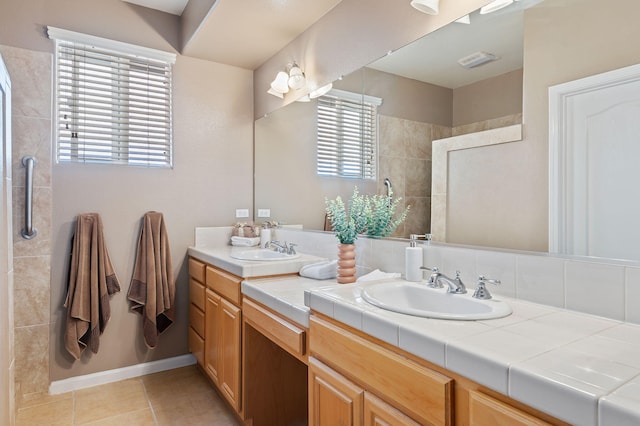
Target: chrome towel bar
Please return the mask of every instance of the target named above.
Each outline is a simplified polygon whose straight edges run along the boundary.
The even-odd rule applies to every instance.
[[[26,156],[22,158],[22,165],[26,168],[25,189],[25,227],[21,232],[21,236],[26,239],[32,239],[37,235],[37,231],[33,226],[33,207],[33,171],[37,162],[34,156]]]

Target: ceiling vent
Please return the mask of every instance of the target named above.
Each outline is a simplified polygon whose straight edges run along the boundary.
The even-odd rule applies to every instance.
[[[466,68],[473,68],[498,59],[497,56],[490,53],[480,51],[471,54],[465,57],[461,58],[457,61],[460,65]]]

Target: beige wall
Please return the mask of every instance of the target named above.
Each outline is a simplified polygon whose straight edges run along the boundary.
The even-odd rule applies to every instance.
[[[369,68],[365,68],[363,74],[363,81],[364,93],[382,98],[384,103],[377,110],[381,114],[419,122],[430,123],[451,127],[453,119],[453,90],[432,84],[421,82],[396,75],[383,72]]]
[[[34,241],[35,246],[46,240],[51,243],[51,274],[46,273],[46,289],[36,304],[38,310],[46,308],[43,330],[32,327],[29,341],[47,345],[31,349],[38,360],[23,358],[23,364],[34,369],[40,389],[51,381],[187,353],[188,284],[185,257],[187,247],[193,243],[193,227],[229,225],[235,221],[235,208],[252,208],[252,171],[253,91],[251,71],[186,57],[178,56],[174,71],[174,169],[151,169],[101,165],[54,164],[52,172],[51,185],[53,204],[51,214],[36,212],[36,220],[49,221],[51,230]],[[57,2],[29,0],[21,2],[4,2],[0,22],[0,44],[51,52],[53,43],[44,36],[43,25],[49,25],[171,51],[177,39],[178,21],[170,16],[135,7],[119,0],[92,2],[73,0]],[[111,298],[112,317],[101,340],[101,349],[96,356],[87,355],[73,363],[61,344],[70,238],[75,215],[94,210],[102,215],[109,251],[123,290]],[[140,317],[128,311],[126,296],[132,271],[140,218],[148,209],[164,212],[169,233],[177,291],[177,321],[161,337],[159,347],[153,351],[145,347],[140,334]],[[37,77],[36,83],[51,84],[52,70],[29,72],[30,63],[16,61],[13,73]],[[32,92],[25,94],[28,105],[45,105],[51,109],[51,94]],[[45,370],[39,368],[39,361],[51,363]],[[46,138],[51,133],[44,131],[46,149],[52,149]],[[49,109],[42,120],[52,120]],[[46,265],[37,269],[37,281]],[[37,52],[18,50],[28,56]],[[14,140],[18,149],[24,140]],[[52,304],[50,318],[48,301]]]
[[[523,70],[519,69],[458,88],[453,90],[453,126],[460,126],[492,119],[522,113]]]
[[[140,45],[152,48],[174,51],[179,44],[179,18],[173,15],[138,6],[118,0],[83,1],[79,0],[23,0],[19,1],[1,0],[0,27],[0,43],[40,51],[51,51],[51,44],[45,35],[46,26],[51,26]]]
[[[187,247],[193,244],[194,226],[230,226],[235,220],[235,208],[252,208],[252,145],[251,72],[228,66],[180,56],[174,68],[174,168],[170,170],[113,166],[58,164],[54,166],[54,255],[52,271],[52,380],[140,363],[187,353],[188,295],[188,281],[185,257]],[[111,298],[112,319],[101,339],[101,350],[97,355],[85,357],[83,362],[74,362],[65,352],[61,340],[64,312],[62,305],[65,293],[66,263],[74,217],[80,212],[98,211],[103,219],[108,249],[123,290]],[[140,316],[129,312],[126,296],[131,277],[141,216],[150,209],[164,213],[171,244],[173,266],[176,277],[177,321],[161,337],[159,346],[153,350],[147,350],[141,338]]]
[[[525,12],[523,106],[524,141],[458,152],[455,158],[450,158],[450,170],[455,170],[457,180],[460,184],[454,195],[462,203],[449,205],[449,214],[447,230],[457,228],[457,235],[447,235],[453,243],[473,235],[472,240],[466,243],[539,251],[548,251],[548,86],[638,63],[638,56],[629,41],[640,39],[640,28],[635,21],[640,11],[640,3],[633,0],[615,0],[615,6],[595,0],[572,0],[562,2],[546,2]],[[490,244],[483,243],[490,234]]]

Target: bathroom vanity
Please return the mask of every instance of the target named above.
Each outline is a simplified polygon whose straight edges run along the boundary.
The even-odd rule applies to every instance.
[[[297,272],[303,265],[323,260],[319,257],[302,255],[293,260],[282,262],[250,262],[233,259],[231,247],[217,249],[190,249],[189,266],[190,286],[189,333],[189,349],[195,357],[199,366],[242,421],[247,424],[305,424],[307,417],[307,325],[292,320],[242,294],[241,289],[243,278],[272,277],[278,282],[292,276],[297,277]],[[300,297],[302,301],[304,288],[300,287]],[[314,287],[318,282],[309,279]]]
[[[550,417],[422,359],[407,353],[318,312],[311,313],[304,303],[304,291],[335,284],[330,281],[315,281],[292,275],[273,277],[250,277],[242,284],[242,278],[191,256],[189,260],[191,294],[189,340],[190,347],[200,366],[240,418],[248,424],[305,424],[318,425],[353,424],[432,424],[436,425],[479,424],[484,420],[496,424],[563,424]]]
[[[267,274],[258,268],[267,262],[230,262],[220,251],[212,258],[190,249],[191,264],[196,265],[192,273],[192,308],[205,307],[191,316],[191,348],[199,363],[245,424],[297,424],[326,425],[345,424],[538,425],[542,424],[633,425],[640,419],[640,406],[634,401],[640,370],[634,354],[640,353],[640,327],[633,324],[498,295],[493,295],[511,305],[512,315],[494,320],[458,321],[423,318],[385,310],[364,301],[360,291],[381,281],[339,285],[333,280],[320,281],[299,277],[294,271]],[[221,304],[228,307],[217,324],[208,320]],[[371,241],[372,245],[387,244],[386,258],[395,250],[395,242]],[[216,276],[225,277],[224,289],[215,286]],[[218,346],[208,343],[209,337],[217,334]],[[219,330],[234,338],[221,339]],[[201,302],[207,299],[212,296],[217,303]],[[404,247],[398,242],[398,253]]]

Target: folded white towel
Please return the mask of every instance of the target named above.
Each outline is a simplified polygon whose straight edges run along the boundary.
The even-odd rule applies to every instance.
[[[233,236],[231,238],[231,245],[233,246],[250,247],[256,246],[260,244],[260,238],[258,237],[251,238],[247,237],[243,237]]]
[[[370,281],[385,279],[400,278],[402,274],[398,273],[387,273],[377,269],[356,279],[357,282]]]
[[[324,261],[303,266],[300,270],[299,274],[304,277],[321,280],[335,278],[337,275],[337,259],[332,261]]]

